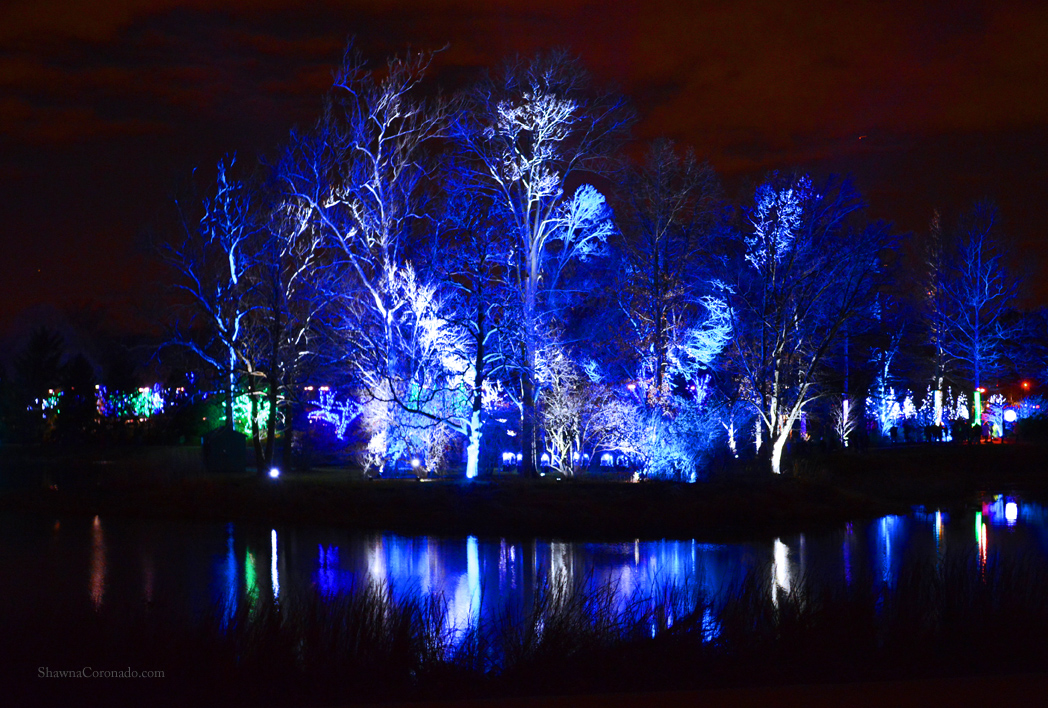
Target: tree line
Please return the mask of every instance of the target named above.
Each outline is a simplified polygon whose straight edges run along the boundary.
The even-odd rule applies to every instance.
[[[513,58],[453,95],[442,94],[430,77],[433,54],[412,52],[373,64],[349,49],[319,118],[309,130],[293,131],[272,160],[224,157],[197,197],[178,201],[182,230],[161,249],[184,302],[173,339],[206,368],[232,422],[234,398],[246,393],[256,408],[250,433],[259,469],[269,469],[300,413],[316,403],[304,390],[321,382],[347,393],[343,409],[366,434],[365,467],[380,471],[405,456],[422,455],[431,468],[455,463],[447,451],[461,449],[468,478],[479,474],[483,449],[508,430],[522,476],[535,476],[544,465],[567,476],[579,473],[603,450],[627,455],[645,476],[693,479],[714,454],[757,455],[778,473],[791,438],[816,434],[844,446],[880,428],[907,386],[926,397],[935,426],[958,415],[957,394],[970,395],[971,415],[982,416],[983,390],[1041,374],[1045,318],[1013,308],[1019,290],[994,207],[983,202],[948,226],[937,214],[926,233],[901,238],[886,224],[864,218],[864,201],[847,178],[816,182],[804,174],[769,173],[742,204],[729,202],[712,167],[670,140],[655,140],[640,160],[627,159],[635,116],[626,97],[598,85],[577,59],[563,52]]]

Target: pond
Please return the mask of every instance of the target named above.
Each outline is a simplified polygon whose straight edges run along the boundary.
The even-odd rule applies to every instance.
[[[366,534],[305,526],[265,528],[245,525],[96,518],[51,519],[9,514],[0,516],[0,597],[10,613],[47,603],[64,607],[86,602],[97,611],[155,607],[175,617],[214,613],[223,622],[262,603],[290,604],[315,597],[334,598],[373,585],[389,588],[395,597],[436,593],[446,602],[446,630],[457,631],[492,618],[508,606],[528,607],[545,583],[563,581],[592,590],[609,589],[624,612],[632,603],[653,601],[671,591],[705,596],[713,605],[744,583],[756,583],[774,599],[784,593],[804,594],[821,587],[861,584],[875,588],[892,587],[908,563],[936,567],[956,559],[978,576],[998,559],[1048,566],[1048,508],[1015,497],[995,496],[978,507],[960,511],[925,510],[848,525],[829,532],[775,538],[760,542],[712,544],[689,540],[636,541],[629,543],[592,543],[543,539],[408,537],[380,533]]]

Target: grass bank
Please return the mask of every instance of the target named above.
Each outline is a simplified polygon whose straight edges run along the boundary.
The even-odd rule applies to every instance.
[[[687,538],[730,540],[812,530],[891,513],[905,513],[915,505],[947,507],[975,502],[983,492],[1006,492],[1048,497],[1048,447],[1014,444],[974,446],[915,446],[875,450],[865,454],[835,454],[795,459],[786,474],[773,476],[746,464],[727,468],[696,485],[662,482],[622,483],[593,480],[523,480],[512,478],[476,481],[361,481],[349,472],[333,470],[286,474],[277,481],[249,476],[221,477],[199,474],[159,474],[144,461],[138,473],[133,459],[122,459],[118,473],[107,472],[105,460],[82,464],[23,465],[9,458],[0,468],[5,482],[21,477],[22,483],[0,485],[0,509],[56,515],[92,515],[270,523],[306,523],[348,528],[409,533],[496,535],[600,539]]]

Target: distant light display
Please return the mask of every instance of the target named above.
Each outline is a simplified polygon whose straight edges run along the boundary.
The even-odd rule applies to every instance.
[[[104,386],[96,386],[97,411],[102,417],[126,418],[147,418],[162,413],[172,392],[164,390],[158,383],[150,387],[143,387],[131,392],[110,391]]]
[[[336,437],[340,440],[345,440],[349,424],[360,414],[361,406],[350,399],[339,401],[333,391],[327,386],[320,386],[319,391],[319,397],[312,403],[316,408],[308,414],[308,419],[315,423],[319,422],[333,426]],[[305,391],[313,391],[315,387],[309,386]]]
[[[252,399],[250,394],[243,393],[234,398],[233,407],[234,427],[237,432],[248,435],[252,433],[251,417],[252,409]],[[258,392],[259,399],[256,420],[260,429],[265,429],[270,407],[268,398],[264,397],[264,392]]]

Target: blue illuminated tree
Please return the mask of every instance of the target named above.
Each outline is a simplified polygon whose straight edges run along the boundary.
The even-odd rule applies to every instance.
[[[284,468],[291,464],[291,441],[301,382],[307,379],[319,361],[322,331],[330,273],[325,255],[323,233],[316,205],[327,187],[328,149],[325,135],[320,128],[310,133],[293,133],[279,160],[273,165],[263,191],[263,228],[255,272],[257,305],[252,314],[255,359],[249,380],[253,413],[250,417],[258,471],[268,471],[273,464],[275,441],[279,432],[283,437]],[[258,413],[262,396],[266,400],[264,428],[260,430]]]
[[[867,310],[873,296],[879,265],[879,251],[887,244],[887,226],[876,225],[859,228],[849,222],[863,205],[848,182],[832,182],[817,191],[808,177],[790,178],[774,175],[756,188],[753,206],[746,211],[746,227],[736,235],[733,261],[728,269],[733,278],[723,285],[731,324],[731,362],[742,384],[742,394],[758,415],[768,439],[766,451],[773,472],[780,473],[782,453],[791,430],[807,404],[819,393],[829,354],[841,338],[843,327]]]
[[[418,53],[392,58],[382,67],[370,65],[350,48],[336,79],[322,126],[324,133],[324,169],[317,169],[293,195],[315,217],[337,277],[329,278],[326,295],[331,307],[327,321],[350,384],[366,404],[371,435],[370,457],[384,466],[429,432],[436,432],[446,419],[443,411],[453,397],[453,388],[441,359],[456,333],[442,316],[440,295],[430,273],[416,266],[411,251],[422,229],[431,223],[425,186],[430,164],[426,146],[446,133],[446,101],[426,99],[422,84],[433,55]]]
[[[941,280],[942,308],[939,314],[943,350],[972,388],[977,421],[981,412],[981,389],[985,377],[998,373],[1004,358],[1006,345],[1018,332],[1018,320],[1010,320],[1006,316],[1018,294],[1019,280],[1006,264],[1006,251],[999,229],[999,216],[995,205],[981,202],[963,217],[952,243],[948,248],[946,272]]]
[[[238,376],[248,361],[246,345],[248,319],[253,309],[255,281],[250,274],[256,263],[259,232],[254,188],[231,173],[237,161],[235,157],[218,161],[214,187],[197,203],[177,203],[182,220],[182,236],[162,246],[162,257],[178,276],[176,287],[189,298],[191,310],[186,326],[175,335],[177,343],[187,348],[218,373],[223,382],[226,429],[233,428],[233,400],[236,394]],[[203,333],[203,340],[190,336],[190,328]],[[202,320],[202,327],[192,327],[198,317]]]
[[[463,334],[454,341],[464,348],[462,352],[448,352],[447,362],[463,367],[456,378],[462,391],[462,408],[449,417],[448,424],[467,439],[466,477],[472,478],[478,475],[485,400],[491,398],[502,373],[504,360],[502,346],[508,291],[506,266],[510,245],[505,229],[489,199],[483,194],[468,188],[468,178],[460,166],[452,162],[447,165],[442,177],[446,196],[439,227],[435,232],[429,259],[439,273],[445,295],[444,304],[447,322]]]
[[[723,308],[711,300],[713,275],[712,236],[718,214],[720,187],[710,165],[698,162],[692,152],[679,154],[671,142],[659,141],[650,148],[642,167],[630,171],[621,188],[623,205],[618,214],[622,236],[615,241],[623,257],[617,297],[631,334],[628,339],[637,366],[631,377],[645,383],[653,400],[665,400],[674,376],[692,378],[698,368],[709,366],[724,344],[724,326],[719,328],[722,333],[709,338],[718,327],[703,327],[723,314]]]
[[[469,171],[469,184],[488,197],[506,225],[513,246],[505,269],[516,294],[509,310],[515,320],[512,354],[505,362],[513,371],[522,419],[523,475],[534,476],[536,457],[535,433],[537,397],[536,356],[556,308],[564,303],[563,281],[568,265],[601,253],[613,228],[610,211],[602,194],[588,183],[569,187],[583,172],[599,172],[616,149],[632,118],[622,97],[595,89],[577,61],[562,52],[509,62],[491,77],[473,88],[453,125],[453,137]]]

